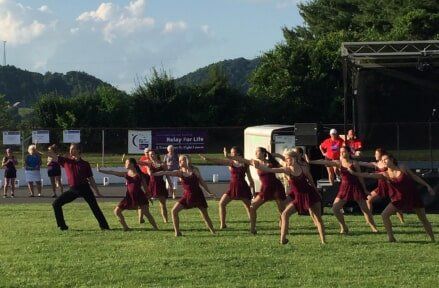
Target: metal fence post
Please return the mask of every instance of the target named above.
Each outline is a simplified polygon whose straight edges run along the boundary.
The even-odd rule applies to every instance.
[[[105,149],[105,131],[106,130],[102,129],[102,152],[101,150],[102,154],[102,166],[104,166]]]

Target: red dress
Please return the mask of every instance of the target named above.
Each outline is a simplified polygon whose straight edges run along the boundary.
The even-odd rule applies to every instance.
[[[379,179],[378,181],[378,185],[376,189],[376,192],[379,197],[383,198],[388,196],[388,184],[386,179]],[[384,172],[388,169],[386,168],[378,168],[376,169],[378,173]]]
[[[201,208],[207,208],[208,206],[205,198],[203,192],[200,187],[198,178],[193,172],[190,176],[186,177],[185,176],[181,177],[181,181],[183,189],[183,194],[182,198],[178,202],[183,205],[185,209],[196,208],[194,207]]]
[[[236,167],[235,165],[228,166],[231,174],[231,178],[228,191],[225,193],[232,199],[246,199],[250,200],[252,197],[250,188],[245,179],[246,172],[249,167],[245,165]]]
[[[133,177],[129,176],[125,173],[126,185],[127,189],[126,194],[124,198],[117,206],[121,209],[137,209],[143,205],[148,205],[148,200],[141,186],[142,182],[140,175],[137,175]]]
[[[275,173],[267,172],[257,169],[257,173],[258,173],[261,184],[260,191],[257,196],[261,197],[264,201],[279,200],[286,200],[285,190],[284,186],[280,180],[276,178]],[[271,165],[268,166],[271,167]]]
[[[307,213],[310,207],[317,203],[321,201],[321,196],[314,187],[310,185],[307,178],[303,172],[298,176],[290,176],[289,184],[291,189],[289,194],[295,207],[299,214],[303,214]]]
[[[341,199],[345,201],[359,201],[367,199],[366,195],[358,178],[355,176],[349,173],[348,169],[342,166],[341,166],[340,170],[341,176],[341,181],[338,193],[336,197]],[[351,164],[351,169],[355,169],[354,168]]]
[[[410,176],[405,173],[401,173],[399,177],[390,180],[390,184],[388,186],[389,189],[388,192],[391,202],[398,210],[403,211],[411,211],[415,208],[423,208],[424,206],[420,193],[418,190],[414,181]]]
[[[166,185],[163,176],[151,176],[150,179],[149,185],[148,185],[150,192],[154,198],[163,197],[167,198],[168,196],[168,190],[166,189]],[[149,168],[152,174],[160,171],[164,171],[162,167],[154,167],[152,164]]]

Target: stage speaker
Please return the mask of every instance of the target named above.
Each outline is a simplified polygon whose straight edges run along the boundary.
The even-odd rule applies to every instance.
[[[295,145],[298,146],[313,146],[318,145],[318,127],[317,123],[295,123]]]

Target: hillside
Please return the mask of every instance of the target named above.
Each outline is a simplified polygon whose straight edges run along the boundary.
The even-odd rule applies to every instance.
[[[70,97],[78,94],[82,92],[91,92],[96,90],[96,88],[102,85],[111,85],[100,80],[95,77],[83,72],[70,71],[65,74],[48,72],[44,74],[32,72],[20,69],[14,66],[0,66],[0,94],[3,94],[10,103],[21,102],[21,106],[28,107],[32,105],[43,94],[52,93],[64,97]]]
[[[249,84],[248,79],[251,74],[258,65],[259,65],[260,59],[256,58],[252,60],[248,60],[244,58],[236,58],[238,59],[226,60],[215,63],[199,69],[175,80],[178,85],[185,85],[189,86],[193,85],[197,85],[206,81],[209,77],[209,71],[215,67],[215,66],[219,66],[221,70],[226,76],[231,86],[239,90],[245,94],[249,88]]]

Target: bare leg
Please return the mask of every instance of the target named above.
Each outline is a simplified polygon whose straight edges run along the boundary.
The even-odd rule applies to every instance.
[[[9,180],[8,178],[4,178],[4,188],[3,186],[4,190],[4,197],[7,197],[8,186],[9,184]]]
[[[344,219],[344,216],[341,212],[341,210],[346,203],[347,202],[339,198],[336,198],[334,201],[332,209],[333,209],[333,212],[339,223],[341,229],[340,230],[340,234],[347,234],[349,231]]]
[[[377,190],[373,190],[370,194],[370,195],[367,196],[367,201],[366,201],[368,209],[373,213],[373,202],[380,197],[378,195],[376,191]]]
[[[63,187],[61,179],[61,176],[56,176],[55,178],[57,187],[59,188],[60,192],[61,195],[63,192]]]
[[[282,200],[276,199],[276,202],[279,213],[279,228],[281,228],[281,225],[282,221],[281,216],[284,210],[285,210],[286,204],[287,203],[286,200]]]
[[[417,208],[419,209],[415,209],[415,211],[419,219],[423,225],[426,232],[429,237],[430,237],[431,241],[431,242],[435,242],[435,239],[431,224],[428,220],[426,216],[425,209],[423,208]]]
[[[36,181],[37,190],[38,194],[38,196],[41,196],[42,188],[41,181]]]
[[[154,230],[158,230],[158,228],[155,220],[151,214],[147,205],[144,205],[140,207],[140,210],[142,214],[143,215],[147,218],[149,222],[154,229]]]
[[[318,231],[320,238],[322,244],[326,244],[325,235],[325,228],[321,215],[321,203],[319,202],[317,203],[316,203],[309,209],[309,213],[312,218],[315,219],[315,223],[318,230]]]
[[[166,198],[161,196],[160,195],[159,199],[161,211],[161,213],[164,223],[168,223],[168,216],[166,202]]]
[[[183,236],[182,235],[179,228],[179,212],[184,209],[184,206],[177,202],[174,206],[172,210],[172,215],[173,223],[175,234],[176,237],[181,236]]]
[[[208,214],[207,208],[199,208],[200,211],[203,219],[205,223],[209,230],[210,230],[211,234],[215,234],[215,230],[214,230],[212,222]]]
[[[251,200],[247,199],[242,199],[242,201],[246,210],[248,217],[249,221],[251,217],[251,210],[250,212],[251,207],[250,209],[251,205]]]
[[[53,196],[56,196],[56,182],[55,177],[50,177],[51,187],[52,185]]]
[[[333,167],[326,167],[327,169],[328,175],[328,179],[331,185],[333,185],[334,184],[335,174]]]
[[[385,227],[388,237],[389,242],[396,242],[396,240],[393,233],[392,224],[390,218],[390,216],[394,214],[398,211],[396,207],[391,203],[389,203],[382,213],[381,215],[383,220],[383,223]]]
[[[222,229],[227,228],[226,221],[226,208],[227,204],[231,202],[231,198],[226,194],[225,195],[224,193],[219,202],[219,207],[220,225],[220,229]]]
[[[13,178],[11,179],[9,179],[11,187],[11,197],[14,197],[15,195],[15,180],[17,179]]]
[[[29,192],[30,197],[33,197],[34,195],[34,191],[33,182],[28,182],[28,186]]]
[[[281,214],[281,224],[280,243],[282,244],[286,244],[288,243],[288,239],[286,237],[288,233],[289,223],[289,219],[292,214],[296,212],[295,206],[290,202]]]
[[[118,219],[122,226],[124,231],[126,231],[130,230],[128,226],[122,213],[122,209],[120,209],[117,205],[114,210],[114,213]]]
[[[250,207],[250,213],[251,211],[250,218],[250,231],[252,234],[256,234],[256,226],[257,214],[257,210],[260,206],[264,204],[265,202],[261,197],[257,196],[256,197]]]
[[[398,218],[400,222],[400,223],[404,224],[405,223],[403,214],[401,212],[397,211],[396,214],[396,215]]]
[[[357,201],[358,204],[363,213],[367,223],[368,223],[372,231],[372,232],[377,233],[378,231],[376,227],[376,225],[374,221],[373,216],[370,210],[368,209],[367,204],[365,200],[361,200],[363,201]]]

